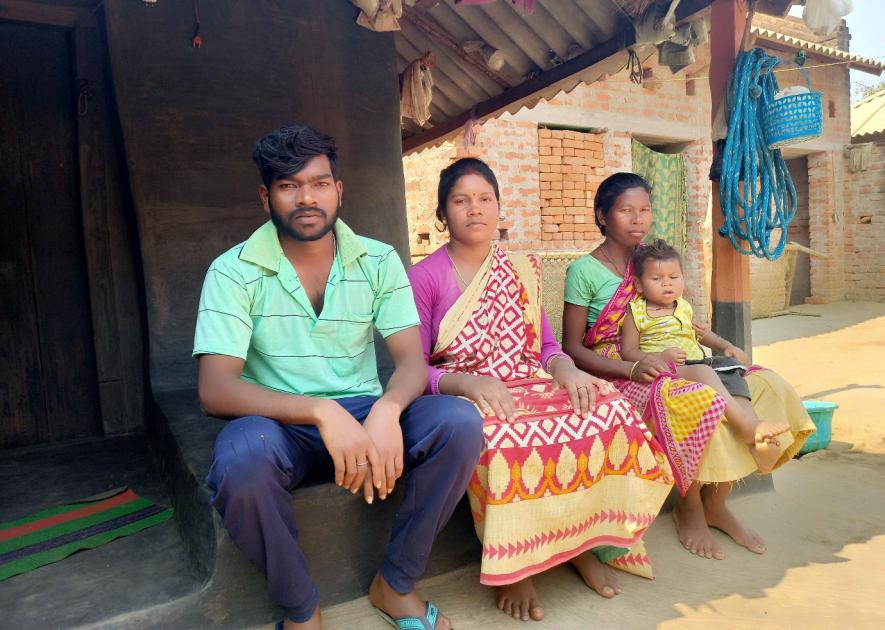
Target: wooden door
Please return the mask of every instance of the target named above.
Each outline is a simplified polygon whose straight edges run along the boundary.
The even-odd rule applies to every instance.
[[[64,440],[101,434],[101,424],[79,194],[75,116],[76,105],[68,31],[56,28],[0,22],[0,297],[0,448]]]

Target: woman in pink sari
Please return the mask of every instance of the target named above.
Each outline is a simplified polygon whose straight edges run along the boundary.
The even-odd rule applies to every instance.
[[[428,392],[461,395],[473,401],[484,416],[485,447],[467,493],[482,546],[481,583],[497,587],[499,608],[518,619],[540,619],[544,614],[530,576],[569,561],[589,586],[607,598],[621,592],[615,575],[604,563],[650,577],[650,564],[640,541],[673,485],[668,461],[629,402],[614,387],[578,369],[557,344],[540,303],[539,265],[534,258],[505,252],[496,244],[499,207],[498,184],[492,171],[480,160],[462,159],[442,171],[439,187],[437,217],[449,230],[451,241],[408,271],[422,323],[420,329],[429,371]]]
[[[757,466],[746,445],[721,423],[725,404],[712,388],[680,379],[674,368],[655,355],[648,355],[638,362],[623,361],[619,355],[620,326],[631,300],[637,295],[630,258],[649,230],[653,221],[648,182],[633,173],[616,173],[600,183],[594,202],[596,223],[606,239],[589,255],[574,262],[567,271],[563,320],[563,346],[580,368],[609,379],[637,408],[667,455],[681,496],[673,512],[680,540],[691,553],[707,558],[723,559],[724,553],[711,534],[710,527],[720,529],[740,545],[758,554],[767,550],[761,537],[738,521],[725,505],[733,483],[756,471]],[[753,365],[746,374],[752,400],[737,399],[752,406],[759,418],[791,427],[776,468],[791,459],[815,428],[794,390],[776,374]]]

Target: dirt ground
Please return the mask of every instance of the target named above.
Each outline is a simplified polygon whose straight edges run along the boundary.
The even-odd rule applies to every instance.
[[[421,583],[418,590],[438,604],[460,630],[511,628],[566,629],[613,628],[885,628],[885,371],[885,304],[841,303],[797,308],[807,316],[792,315],[753,322],[754,361],[779,371],[794,385],[802,398],[837,402],[831,449],[806,456],[774,474],[775,491],[745,493],[732,500],[732,509],[761,533],[770,547],[765,556],[755,556],[716,533],[728,556],[722,561],[697,559],[680,547],[671,519],[665,515],[652,526],[645,539],[657,573],[654,582],[620,573],[624,592],[608,602],[585,588],[571,568],[561,566],[536,580],[547,616],[543,622],[513,622],[494,608],[492,590],[478,585],[478,564]],[[329,630],[390,628],[373,614],[366,597],[325,610],[325,627]]]

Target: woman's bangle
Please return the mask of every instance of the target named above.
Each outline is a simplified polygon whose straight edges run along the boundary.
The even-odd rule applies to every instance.
[[[637,361],[633,363],[629,372],[628,380],[632,381],[633,380],[634,372],[640,361]]]

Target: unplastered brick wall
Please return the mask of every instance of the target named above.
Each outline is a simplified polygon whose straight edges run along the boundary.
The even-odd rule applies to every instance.
[[[543,248],[541,227],[540,202],[540,184],[538,163],[539,150],[537,125],[533,122],[518,120],[506,114],[496,119],[489,120],[476,129],[475,150],[478,156],[485,160],[495,173],[500,187],[501,199],[500,203],[501,215],[499,226],[504,247],[509,250],[539,251]]]
[[[845,253],[844,264],[845,298],[854,301],[868,301],[885,302],[885,141],[872,145],[870,164],[868,170],[851,173],[847,166],[847,159],[844,160],[845,178]]]
[[[825,259],[815,257],[811,258],[811,296],[806,300],[811,303],[825,303],[845,299],[844,257],[845,253],[845,187],[842,152],[828,151],[808,155],[809,216],[810,248],[826,255]]]
[[[696,318],[709,322],[711,310],[709,295],[712,256],[711,247],[711,234],[712,230],[710,208],[711,183],[709,177],[709,171],[712,160],[712,143],[705,138],[689,142],[682,150],[686,168],[686,197],[687,205],[686,228],[686,243],[683,261],[686,289],[685,297],[692,304]]]
[[[587,250],[603,239],[593,219],[593,196],[598,185],[606,175],[603,135],[568,130],[538,129],[538,162],[540,193],[541,240],[555,249]]]
[[[419,260],[432,252],[447,240],[447,234],[439,231],[435,215],[437,187],[440,171],[457,158],[458,150],[454,140],[449,140],[439,145],[404,157],[403,162],[405,176],[407,217],[409,232],[410,253],[413,261]]]
[[[763,258],[751,257],[750,262],[751,306],[751,317],[756,318],[770,317],[773,313],[785,309],[786,299],[786,266],[787,256],[785,255],[774,262]]]
[[[440,225],[435,216],[437,189],[440,171],[458,159],[464,157],[476,157],[484,160],[496,174],[501,195],[499,229],[503,246],[508,249],[538,251],[542,250],[538,160],[538,137],[536,123],[514,120],[506,115],[474,126],[468,136],[461,130],[437,146],[405,156],[403,162],[406,184],[407,210],[412,260],[416,261],[431,253],[448,240],[448,234],[439,230]]]

